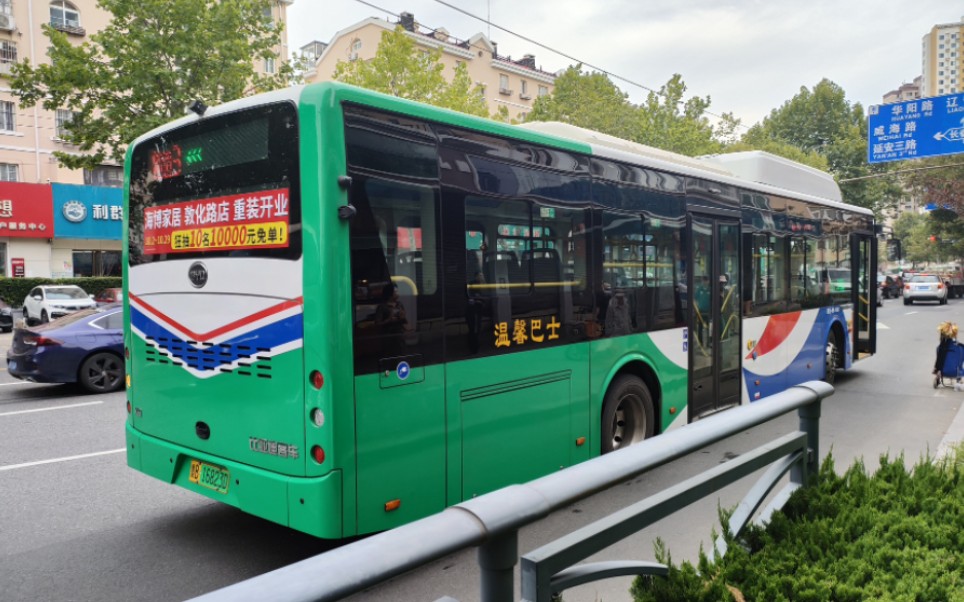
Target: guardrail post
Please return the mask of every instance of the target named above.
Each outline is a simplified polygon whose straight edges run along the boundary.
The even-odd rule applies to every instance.
[[[478,560],[480,568],[481,586],[481,602],[502,602],[515,599],[514,588],[514,568],[519,556],[518,549],[518,533],[515,529],[508,532],[496,535],[481,545],[478,552]]]
[[[801,484],[806,485],[808,476],[818,474],[820,458],[819,451],[819,422],[821,414],[821,408],[822,400],[818,397],[816,400],[809,404],[802,406],[798,409],[799,425],[800,430],[807,434],[807,440],[808,452],[806,460],[806,473],[801,481],[797,481]]]

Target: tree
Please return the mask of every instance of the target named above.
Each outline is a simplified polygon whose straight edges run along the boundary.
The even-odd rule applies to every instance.
[[[710,122],[705,113],[710,105],[710,99],[695,97],[683,102],[686,87],[680,75],[675,75],[657,92],[652,92],[641,106],[633,105],[625,94],[603,73],[584,73],[580,64],[571,67],[555,80],[553,93],[537,99],[528,117],[528,121],[560,121],[665,150],[692,156],[719,152],[724,148],[723,140],[731,135],[739,121],[726,114],[716,127]]]
[[[425,103],[487,118],[488,113],[481,87],[473,85],[464,63],[458,65],[451,83],[447,82],[443,74],[445,65],[441,62],[441,47],[427,51],[417,48],[415,42],[400,25],[393,31],[387,31],[383,33],[374,57],[370,60],[338,61],[333,78],[339,81],[402,98]]]
[[[742,139],[744,143],[759,147],[771,141],[793,145],[807,153],[815,153],[825,157],[830,173],[839,180],[844,200],[849,203],[879,211],[897,204],[903,193],[890,178],[871,178],[865,177],[886,172],[892,168],[886,165],[868,165],[867,160],[867,125],[862,106],[858,103],[851,104],[846,98],[844,90],[832,81],[824,79],[810,89],[802,86],[799,93],[769,114],[761,123],[752,127]]]
[[[529,121],[558,121],[629,140],[637,139],[636,109],[628,100],[627,96],[603,73],[583,73],[581,64],[570,67],[555,79],[553,93],[537,98],[527,119]]]
[[[901,168],[921,168],[905,176],[905,182],[910,186],[919,191],[925,203],[954,210],[958,215],[964,214],[964,167],[961,154],[945,157],[938,157],[917,161],[903,163]]]
[[[686,86],[680,74],[674,74],[658,92],[650,92],[638,112],[638,141],[644,144],[690,156],[718,153],[724,149],[723,140],[731,137],[739,122],[730,114],[724,114],[719,124],[715,127],[705,115],[711,104],[710,96],[704,98],[694,97],[684,101]]]
[[[25,108],[39,104],[48,110],[67,109],[74,113],[62,136],[66,142],[76,145],[81,153],[54,152],[61,164],[69,168],[94,167],[108,160],[122,164],[128,142],[147,131],[183,115],[190,102],[198,99],[209,105],[229,101],[250,93],[289,85],[294,68],[283,60],[274,75],[258,75],[254,70],[254,60],[275,59],[281,30],[268,16],[269,0],[98,0],[99,6],[113,15],[108,26],[75,46],[64,33],[43,24],[44,35],[49,39],[48,55],[52,63],[32,65],[27,60],[13,66],[10,86]]]

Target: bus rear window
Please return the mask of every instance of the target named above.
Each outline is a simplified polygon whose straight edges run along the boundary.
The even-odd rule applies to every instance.
[[[129,256],[131,265],[161,260],[238,255],[295,259],[301,255],[300,195],[299,187],[297,115],[295,106],[289,103],[277,103],[204,119],[141,142],[133,151],[130,165],[129,224]]]

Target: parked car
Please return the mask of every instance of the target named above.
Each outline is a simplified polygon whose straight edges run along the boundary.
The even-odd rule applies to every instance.
[[[922,300],[936,300],[942,305],[947,303],[948,295],[948,290],[946,285],[942,278],[937,275],[929,274],[920,274],[911,277],[909,280],[905,280],[903,298],[905,306],[911,304],[915,301]]]
[[[123,301],[123,288],[108,288],[101,291],[101,292],[94,296],[94,300],[98,307],[109,305],[115,303],[119,303]]]
[[[0,299],[0,331],[7,333],[12,331],[14,319],[12,308]]]
[[[82,289],[75,285],[41,285],[33,288],[24,300],[23,309],[23,318],[28,325],[33,321],[38,321],[42,323],[61,317],[78,310],[96,307],[96,302]]]
[[[121,389],[125,379],[123,355],[123,309],[120,304],[99,308],[81,310],[54,321],[34,326],[19,326],[14,329],[13,340],[7,354],[7,369],[11,375],[22,380],[41,383],[79,383],[87,392],[104,393]]]

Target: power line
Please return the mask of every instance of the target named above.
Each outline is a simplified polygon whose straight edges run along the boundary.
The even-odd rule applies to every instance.
[[[658,91],[638,82],[629,79],[585,61],[528,37],[494,23],[489,19],[480,17],[442,0],[433,0],[436,2],[465,15],[536,46],[604,74],[613,79],[621,81],[659,96],[665,96]],[[399,18],[397,14],[364,0],[355,0],[358,2],[392,16]],[[723,120],[723,116],[705,109],[702,113]],[[747,130],[751,129],[741,123],[736,126]],[[678,103],[684,104],[683,100]]]
[[[887,177],[900,174],[913,172],[964,166],[964,163],[956,163],[954,164],[922,167],[899,170],[892,171],[884,173],[843,179],[838,180],[838,183],[843,183],[868,179]]]
[[[502,31],[544,49],[568,59],[587,66],[612,78],[642,89],[660,96],[665,96],[659,92],[645,85],[626,78],[561,51],[523,35],[493,23],[488,19],[484,19],[449,3],[443,0],[433,0],[436,2]],[[704,109],[703,113],[723,120],[723,116]],[[748,130],[751,128],[738,123],[738,127]],[[682,99],[678,104],[683,105]]]

